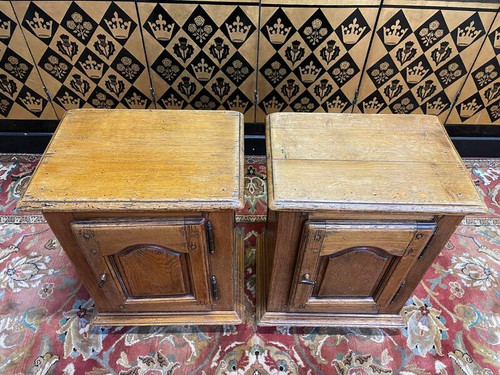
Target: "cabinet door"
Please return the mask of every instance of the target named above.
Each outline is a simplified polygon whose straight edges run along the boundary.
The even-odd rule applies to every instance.
[[[76,221],[70,225],[82,252],[94,271],[96,282],[102,291],[102,295],[93,296],[99,304],[100,298],[106,298],[117,311],[184,311],[211,310],[205,222],[204,218],[183,218],[179,219],[153,219],[147,220],[127,219]]]
[[[435,224],[410,222],[398,223],[370,223],[324,221],[322,222],[307,222],[304,227],[290,298],[290,311],[346,313],[375,313],[389,304],[400,287],[409,269],[425,247],[435,229]]]

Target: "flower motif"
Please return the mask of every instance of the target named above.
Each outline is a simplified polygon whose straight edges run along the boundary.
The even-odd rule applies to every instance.
[[[389,68],[389,63],[387,62],[383,62],[380,64],[378,69],[376,68],[372,70],[370,74],[375,80],[378,84],[381,84],[385,82],[392,76],[394,72],[392,68]]]
[[[491,268],[485,259],[478,257],[470,257],[469,254],[464,254],[464,256],[454,257],[451,260],[454,265],[452,269],[453,273],[460,277],[463,285],[472,288],[478,288],[483,291],[493,288],[498,288],[498,280],[499,274],[497,270],[493,268]]]
[[[380,361],[375,361],[371,354],[355,354],[351,349],[342,360],[336,358],[332,362],[337,371],[338,375],[377,375],[392,374],[392,369],[383,367],[376,363]]]
[[[194,18],[194,23],[190,23],[188,26],[188,30],[196,40],[199,40],[200,42],[204,42],[209,36],[213,31],[213,29],[211,25],[205,25],[205,21],[204,17],[200,16],[198,16]]]
[[[500,106],[498,105],[494,105],[490,108],[489,112],[494,119],[496,120],[500,118]]]
[[[462,75],[462,71],[457,63],[450,63],[447,68],[440,71],[439,74],[441,81],[445,84],[449,84],[457,79]]]
[[[92,105],[97,108],[105,108],[109,109],[113,107],[114,103],[112,99],[108,99],[106,95],[102,93],[97,93],[96,98],[92,99]]]
[[[439,29],[440,24],[438,20],[435,20],[430,23],[428,27],[425,27],[420,30],[419,34],[425,46],[429,46],[431,45],[440,38],[444,35],[444,33],[443,29]]]
[[[158,65],[155,70],[164,78],[168,81],[170,82],[174,80],[177,76],[180,71],[180,70],[179,66],[173,64],[172,60],[168,58],[166,58],[162,60],[162,65]]]
[[[409,98],[403,98],[400,103],[395,103],[392,108],[393,108],[394,113],[401,114],[405,114],[409,113],[413,110],[415,106],[411,102]]]
[[[88,36],[93,27],[91,23],[87,21],[83,21],[82,15],[77,12],[75,12],[71,15],[71,19],[66,22],[67,27],[82,40],[85,40]]]
[[[304,97],[300,100],[301,101],[294,104],[294,110],[298,112],[311,112],[314,108],[314,104],[309,101],[311,100],[307,97]]]
[[[406,324],[407,334],[407,344],[410,349],[417,349],[419,354],[424,357],[433,347],[438,355],[442,355],[441,344],[441,332],[447,330],[442,321],[439,319],[440,311],[429,306],[418,298],[414,296],[412,300],[413,304],[405,307],[401,310],[401,314]]]
[[[158,351],[152,355],[144,356],[138,356],[137,361],[136,360],[137,365],[133,367],[129,370],[120,372],[121,375],[135,375],[142,374],[146,375],[167,374],[173,374],[176,368],[181,367],[180,363],[170,360],[168,356],[164,356],[160,351]]]
[[[99,353],[102,349],[102,339],[106,336],[107,330],[101,327],[101,332],[93,333],[90,329],[90,323],[95,313],[94,304],[91,299],[88,301],[77,301],[74,305],[72,310],[63,313],[63,318],[60,323],[61,326],[56,333],[63,335],[64,343],[64,358],[81,354],[84,360],[88,359],[94,354]]]
[[[6,70],[17,78],[22,80],[25,76],[28,70],[28,66],[24,63],[22,62],[20,63],[17,57],[13,56],[8,56],[7,61],[4,65],[5,70]]]
[[[271,63],[271,67],[264,70],[264,75],[274,84],[275,84],[281,81],[286,73],[287,72],[285,68],[281,67],[281,63],[277,61],[275,61]]]
[[[236,82],[239,83],[243,81],[249,73],[249,71],[248,67],[242,65],[244,64],[239,60],[235,60],[234,62],[233,60],[232,66],[227,67],[226,71],[229,76]]]
[[[5,114],[7,111],[9,107],[10,103],[9,101],[5,99],[1,99],[0,102],[0,112],[3,114]]]
[[[344,61],[340,63],[339,67],[333,69],[332,73],[334,77],[335,80],[339,83],[343,83],[347,81],[353,76],[355,71],[354,68],[350,67],[350,63],[348,61]]]
[[[54,283],[44,283],[38,292],[39,296],[43,299],[47,299],[49,296],[53,294]]]
[[[464,293],[464,291],[460,284],[458,282],[454,282],[454,281],[449,283],[450,290],[450,294],[449,299],[452,300],[455,298],[459,298],[463,297]]]
[[[266,183],[264,179],[259,176],[256,175],[252,176],[245,176],[245,200],[250,204],[249,211],[251,213],[255,213],[257,210],[257,202],[261,202],[266,196]]]
[[[474,77],[476,78],[476,82],[482,87],[488,84],[498,77],[498,73],[495,69],[493,64],[489,64],[484,70],[484,71],[477,72]]]
[[[42,278],[48,274],[52,274],[53,270],[48,268],[47,265],[50,261],[50,257],[39,255],[35,252],[27,256],[23,257],[15,257],[8,263],[0,275],[0,287],[16,293],[22,291],[20,290],[39,286]]]
[[[123,56],[117,66],[117,70],[121,73],[127,78],[129,79],[133,79],[137,75],[140,70],[140,68],[138,64],[134,63],[132,59],[126,56]]]
[[[68,70],[68,67],[66,63],[62,62],[59,61],[58,57],[54,56],[55,55],[50,55],[47,62],[44,64],[44,68],[51,74],[55,76],[57,78],[63,78]]]
[[[211,109],[215,109],[216,105],[213,101],[210,101],[210,98],[207,96],[206,95],[202,95],[199,100],[194,103],[195,108],[205,110]]]
[[[326,27],[320,27],[322,26],[322,22],[320,19],[316,19],[312,21],[311,26],[308,26],[304,28],[304,33],[306,37],[310,42],[313,46],[320,43],[325,36],[327,35],[328,31]]]

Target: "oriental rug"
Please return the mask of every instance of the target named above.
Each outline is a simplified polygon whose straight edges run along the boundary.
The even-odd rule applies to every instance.
[[[113,327],[95,327],[90,324],[94,311],[94,305],[71,264],[40,213],[19,213],[15,207],[39,159],[39,155],[3,154],[0,158],[0,374],[78,374],[93,375],[116,374],[150,375],[171,374],[277,374],[392,374],[417,375],[438,374],[491,375],[500,373],[500,173],[500,160],[465,160],[475,184],[489,206],[489,214],[479,218],[466,218],[430,269],[401,313],[407,326],[403,330],[299,328],[280,327],[261,329],[255,325],[255,241],[265,228],[266,209],[266,170],[264,157],[247,157],[245,168],[245,208],[237,217],[238,225],[243,229],[245,237],[245,292],[247,316],[245,323],[239,326]]]

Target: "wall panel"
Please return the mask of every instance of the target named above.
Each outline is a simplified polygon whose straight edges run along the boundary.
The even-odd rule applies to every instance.
[[[488,35],[480,51],[477,59],[461,91],[460,95],[447,120],[447,125],[500,125],[500,14],[497,15]]]
[[[150,84],[136,9],[134,2],[84,1],[17,1],[12,3],[22,24],[23,30],[43,80],[51,96],[58,115],[63,116],[66,110],[85,107],[104,108],[149,108],[154,106],[150,92]]]
[[[22,120],[37,119],[52,120],[57,119],[55,112],[44,91],[43,85],[20,28],[10,2],[0,1],[0,118]]]
[[[255,72],[257,57],[258,2],[231,2],[211,1],[202,3],[176,1],[166,3],[142,2],[138,3],[144,38],[158,108],[179,109],[209,109],[234,110],[244,113],[246,122],[254,122],[254,108]]]
[[[435,1],[414,1],[386,0],[382,8],[373,43],[368,56],[367,68],[363,75],[358,101],[353,112],[374,113],[421,113],[437,115],[443,123],[479,51],[481,45],[493,21],[498,5],[494,3],[482,4]]]
[[[354,2],[336,1],[303,1],[263,0],[260,33],[258,88],[259,105],[257,111],[257,122],[263,122],[267,114],[280,111],[313,112],[349,112],[359,83],[363,66],[368,50],[371,33],[373,32],[379,1],[358,1]]]

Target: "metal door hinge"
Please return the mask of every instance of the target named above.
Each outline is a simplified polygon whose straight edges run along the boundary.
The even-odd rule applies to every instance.
[[[432,244],[433,240],[438,232],[439,227],[436,226],[434,231],[431,237],[422,251],[418,257],[418,261],[419,260],[423,259],[427,251]]]
[[[215,246],[213,233],[213,229],[212,225],[210,221],[208,221],[206,227],[207,238],[208,246],[208,250],[210,254],[214,254],[215,252]]]
[[[218,283],[216,278],[213,274],[210,278],[210,283],[212,296],[213,300],[219,300]]]
[[[406,281],[404,280],[400,285],[400,286],[395,294],[392,299],[390,303],[392,304],[397,298],[399,295],[402,289],[405,287]]]

